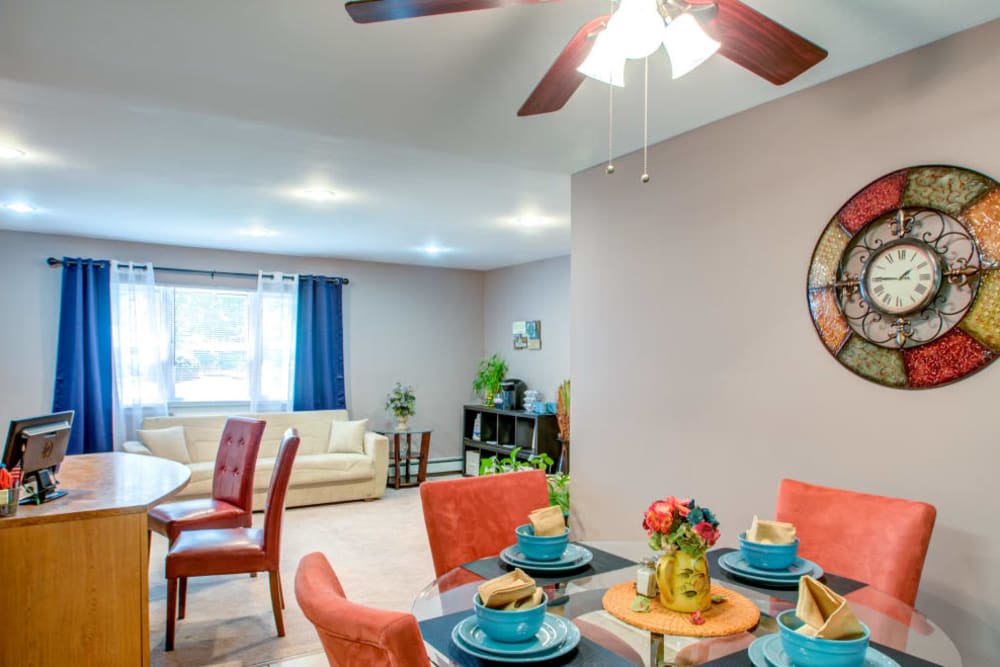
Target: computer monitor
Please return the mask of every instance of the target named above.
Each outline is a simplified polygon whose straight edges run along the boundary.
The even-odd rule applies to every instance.
[[[21,500],[21,504],[47,502],[66,495],[66,491],[57,491],[54,473],[64,458],[72,427],[74,410],[51,414],[11,420],[2,461],[10,471],[20,464],[22,471],[22,485],[34,489],[33,494]]]

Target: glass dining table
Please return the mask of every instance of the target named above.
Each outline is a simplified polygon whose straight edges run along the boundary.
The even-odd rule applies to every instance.
[[[634,580],[637,564],[599,572],[584,568],[577,577],[546,584],[547,580],[539,579],[549,598],[549,612],[572,621],[590,646],[596,645],[607,652],[604,660],[582,650],[568,653],[560,659],[546,661],[545,665],[640,665],[646,667],[704,665],[716,667],[752,666],[746,648],[758,637],[777,632],[775,618],[780,611],[794,608],[796,591],[764,588],[713,572],[713,581],[750,599],[761,611],[760,622],[754,630],[724,637],[704,639],[651,633],[625,623],[602,609],[602,597],[610,586]],[[891,596],[861,582],[853,582],[852,590],[844,594],[855,613],[871,630],[871,641],[903,667],[925,667],[931,665],[962,667],[962,660],[958,650],[944,631],[919,611]],[[473,613],[473,596],[483,579],[463,565],[447,573],[428,585],[413,602],[412,611],[421,625],[429,657],[437,667],[462,667],[492,663],[470,659],[449,642],[447,628]],[[645,540],[633,541],[584,541],[579,544],[633,561],[652,555]],[[716,550],[714,561],[723,550]],[[851,581],[827,574],[840,581]]]

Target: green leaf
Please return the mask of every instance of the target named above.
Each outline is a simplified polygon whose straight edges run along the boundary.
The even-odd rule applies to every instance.
[[[641,595],[636,595],[631,604],[631,610],[635,612],[644,613],[648,613],[650,610],[650,599]]]
[[[725,597],[721,595],[714,595],[710,598],[713,604],[718,604],[722,603],[726,601]]]

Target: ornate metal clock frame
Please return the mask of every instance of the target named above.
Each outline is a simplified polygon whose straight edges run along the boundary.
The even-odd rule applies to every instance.
[[[1000,184],[977,172],[950,166],[916,166],[881,177],[852,197],[831,220],[813,252],[808,281],[809,306],[818,334],[830,352],[847,368],[871,381],[898,388],[926,388],[954,382],[988,365],[1000,352],[1000,194]]]

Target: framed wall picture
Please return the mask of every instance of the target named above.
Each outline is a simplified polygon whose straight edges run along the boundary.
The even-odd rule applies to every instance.
[[[541,348],[540,327],[540,320],[532,320],[530,321],[515,321],[512,326],[513,340],[513,346],[515,350],[527,349],[532,350],[538,350]]]

